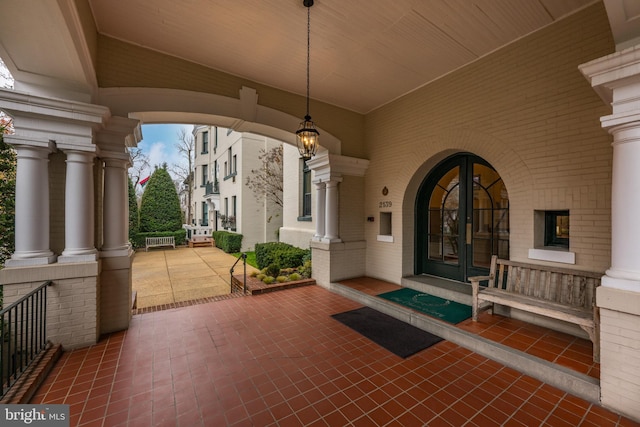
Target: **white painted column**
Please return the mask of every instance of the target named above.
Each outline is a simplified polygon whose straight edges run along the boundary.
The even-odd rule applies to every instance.
[[[611,209],[612,225],[611,267],[606,271],[606,275],[603,279],[603,285],[612,287],[640,292],[640,248],[639,244],[640,234],[640,180],[640,120],[611,128],[610,132],[613,136],[612,205]]]
[[[65,212],[65,248],[58,260],[59,263],[97,261],[97,251],[94,244],[94,200],[93,163],[96,153],[89,151],[65,150],[66,157]]]
[[[323,240],[327,242],[340,242],[341,240],[339,236],[339,201],[338,184],[343,180],[340,178],[332,178],[331,180],[326,182],[326,195],[325,218],[325,235]]]
[[[104,175],[103,231],[103,245],[101,249],[101,257],[126,256],[130,248],[127,231],[129,214],[128,193],[127,168],[129,164],[129,160],[123,156],[123,158],[107,158],[103,159],[105,164]]]
[[[640,348],[637,344],[640,327],[640,220],[640,167],[640,66],[640,44],[581,65],[580,69],[606,104],[612,106],[612,114],[600,118],[601,124],[613,137],[611,221],[611,266],[602,278],[601,285],[596,290],[596,304],[598,308],[599,318],[600,369],[600,404],[640,421],[640,376],[631,373],[640,372]]]
[[[319,241],[324,237],[325,233],[325,217],[326,187],[326,183],[320,181],[314,183],[316,187],[315,219],[314,217],[316,231],[314,237],[313,235],[313,240]]]
[[[50,226],[48,156],[53,150],[53,146],[37,146],[17,145],[17,160],[15,210],[15,251],[11,258],[6,261],[6,267],[12,267],[49,264],[55,262],[56,257],[50,249],[50,242],[49,238]],[[11,137],[5,137],[10,143]]]

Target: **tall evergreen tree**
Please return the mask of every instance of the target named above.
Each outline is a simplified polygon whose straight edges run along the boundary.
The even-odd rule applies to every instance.
[[[148,232],[176,231],[182,229],[182,216],[179,198],[174,184],[171,177],[167,171],[166,164],[161,167],[156,169],[147,183],[141,200],[140,211],[140,232]]]
[[[16,154],[13,148],[4,142],[3,135],[10,124],[7,120],[0,120],[0,268],[10,256],[14,250],[15,224],[15,191],[16,169]]]
[[[133,243],[135,235],[139,232],[139,212],[137,203],[137,199],[133,183],[130,177],[128,181],[129,213],[129,240]]]

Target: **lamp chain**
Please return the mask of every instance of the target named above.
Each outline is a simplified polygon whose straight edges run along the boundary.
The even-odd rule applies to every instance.
[[[310,87],[310,5],[307,9],[308,14],[307,37],[307,89],[306,112],[307,110],[306,116],[309,117],[309,113],[310,109],[309,105]]]

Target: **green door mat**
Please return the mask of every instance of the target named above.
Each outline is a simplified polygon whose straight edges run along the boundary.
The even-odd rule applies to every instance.
[[[454,324],[471,317],[472,309],[470,306],[441,298],[424,293],[408,288],[404,288],[397,290],[377,295],[380,297],[408,307],[444,321]]]

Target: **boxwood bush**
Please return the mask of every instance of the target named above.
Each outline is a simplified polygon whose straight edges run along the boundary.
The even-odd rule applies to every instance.
[[[256,261],[260,270],[273,264],[277,265],[282,269],[299,267],[304,264],[304,260],[310,258],[310,250],[301,249],[285,243],[277,242],[269,242],[265,243],[259,243],[255,245]]]
[[[241,248],[243,235],[241,234],[224,231],[213,231],[212,235],[215,241],[216,246],[222,250],[227,253],[232,253],[239,252]]]

